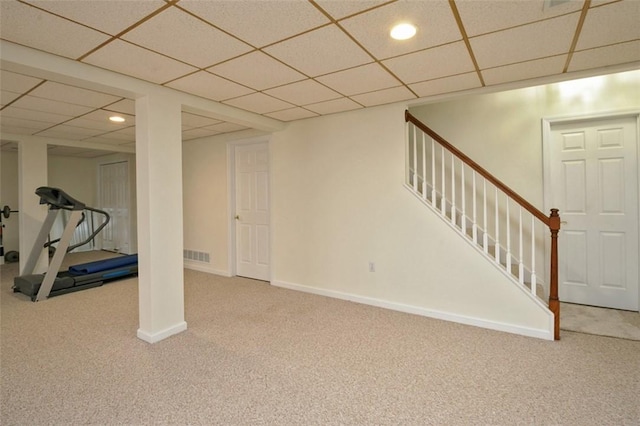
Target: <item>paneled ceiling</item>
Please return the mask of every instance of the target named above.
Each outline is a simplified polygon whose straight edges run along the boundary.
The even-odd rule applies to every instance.
[[[640,0],[585,0],[243,0],[0,0],[0,39],[9,42],[120,73],[285,122],[383,104],[431,97],[454,92],[588,70],[605,73],[610,67],[626,64],[637,69],[640,57]],[[79,142],[86,147],[93,143],[115,146],[135,146],[134,101],[108,92],[98,92],[9,70],[1,69],[1,134],[32,135]],[[247,126],[218,119],[214,114],[183,112],[183,140],[243,130]],[[390,27],[399,22],[410,22],[417,27],[417,36],[407,41],[393,41],[389,36]],[[105,154],[71,146],[54,148],[63,155],[93,156]],[[127,119],[120,125],[106,119],[115,112]]]

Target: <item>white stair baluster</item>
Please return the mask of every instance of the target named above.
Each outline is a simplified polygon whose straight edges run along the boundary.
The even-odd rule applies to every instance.
[[[427,196],[426,165],[426,147],[425,134],[421,131],[422,136],[421,141],[422,139],[422,167],[423,165],[422,174],[422,192],[423,200],[427,201]]]
[[[432,196],[431,202],[434,209],[437,208],[436,185],[436,171],[435,148],[435,142],[432,138],[431,141],[431,192],[431,198]]]
[[[451,154],[451,188],[452,186],[451,195],[451,222],[454,226],[456,223],[456,194],[455,187],[456,189],[455,178],[455,167],[454,156],[452,152]]]
[[[507,243],[506,250],[506,268],[509,274],[512,274],[512,267],[511,244],[510,221],[510,199],[507,194],[506,199],[506,245]]]
[[[415,131],[414,130],[413,139],[413,185],[414,191],[418,192],[417,165],[417,135]]]
[[[536,278],[536,263],[535,256],[536,249],[535,240],[535,217],[531,214],[531,290],[532,294],[537,295]]]
[[[522,208],[520,205],[519,212],[519,238],[518,236],[519,244],[519,263],[518,272],[519,280],[520,284],[524,284],[524,274],[523,251],[523,235],[522,212]]]
[[[444,149],[442,146],[441,151],[441,180],[442,178],[441,185],[441,204],[440,206],[442,215],[446,215],[446,205],[445,207],[446,199],[446,195],[445,191],[446,187],[445,180],[445,158]]]
[[[464,162],[461,162],[461,220],[461,226],[463,234],[466,238],[467,235],[466,226],[466,206],[465,175],[465,166]]]
[[[495,253],[495,257],[496,263],[500,264],[500,248],[499,229],[500,231],[499,222],[499,205],[498,190],[495,186],[494,196],[495,194]]]
[[[484,226],[483,233],[483,249],[485,254],[488,254],[488,229],[487,206],[487,197],[486,178],[483,177],[483,228]]]
[[[476,180],[476,173],[474,169],[472,172],[472,207],[473,211],[472,232],[472,238],[474,243],[478,245],[477,234],[477,203]]]

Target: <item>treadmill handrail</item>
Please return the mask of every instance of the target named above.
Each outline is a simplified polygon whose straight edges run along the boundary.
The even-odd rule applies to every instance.
[[[49,187],[44,186],[36,189],[35,193],[40,197],[40,204],[48,204],[51,209],[80,210],[85,210],[85,204],[77,200],[59,188]]]

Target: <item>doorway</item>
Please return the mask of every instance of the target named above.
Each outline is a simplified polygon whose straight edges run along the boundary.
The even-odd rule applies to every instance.
[[[129,181],[129,161],[119,161],[119,162],[99,164],[99,206],[108,213],[111,218],[109,224],[105,227],[101,233],[101,248],[104,250],[127,254],[131,254],[130,233],[130,212]]]
[[[271,269],[270,264],[270,194],[269,147],[267,142],[260,143],[240,144],[233,145],[233,191],[234,199],[233,224],[232,228],[235,236],[235,271],[236,275],[270,282]]]
[[[639,247],[638,182],[638,113],[556,120],[545,120],[545,192],[547,196],[547,206],[559,208],[562,222],[559,243],[559,298],[564,302],[635,311],[639,309],[638,280]]]

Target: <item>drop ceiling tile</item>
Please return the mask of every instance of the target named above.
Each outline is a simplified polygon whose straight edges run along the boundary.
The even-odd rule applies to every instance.
[[[5,90],[1,90],[0,93],[0,105],[3,107],[8,104],[12,102],[22,95],[19,93],[15,93]]]
[[[370,0],[348,1],[324,0],[316,0],[315,2],[326,12],[330,14],[335,19],[337,20],[374,8],[390,1],[388,0]]]
[[[160,84],[174,79],[186,74],[196,71],[196,68],[190,66],[142,48],[120,40],[115,40],[83,59],[84,62],[117,72]]]
[[[76,116],[88,113],[95,108],[72,104],[34,97],[28,95],[21,98],[12,104],[13,107],[28,109],[36,111],[49,112],[54,114],[58,114],[70,116]]]
[[[419,82],[469,72],[475,69],[467,50],[466,45],[462,42],[457,42],[448,45],[437,47],[391,59],[384,61],[383,64],[388,68],[406,84]]]
[[[351,110],[362,108],[361,105],[348,98],[341,98],[333,100],[327,101],[314,104],[305,105],[305,109],[307,109],[322,115],[336,113]]]
[[[265,115],[278,120],[285,121],[291,121],[303,119],[317,116],[319,115],[303,108],[298,107],[271,113]]]
[[[489,68],[521,62],[567,53],[570,48],[580,13],[574,13],[560,17],[537,23],[476,37],[470,39],[471,46],[477,61],[481,69]]]
[[[50,81],[48,81],[38,87],[30,93],[31,96],[64,102],[72,104],[94,107],[98,108],[118,101],[121,97],[99,92]]]
[[[86,139],[84,139],[84,142],[90,143],[94,143],[106,145],[111,145],[118,146],[123,144],[123,140],[119,139],[117,139],[109,138],[108,135],[103,135],[99,136],[93,137]]]
[[[104,107],[103,109],[107,110],[126,114],[135,115],[135,101],[130,99],[124,99]]]
[[[478,1],[474,0],[456,0],[456,4],[466,32],[469,37],[480,35],[551,18],[573,12],[582,11],[584,0],[570,0],[552,7],[544,7],[543,1],[518,0],[514,1],[492,0]]]
[[[426,97],[446,93],[461,91],[480,87],[482,86],[480,80],[475,72],[469,73],[422,82],[410,85],[409,87],[420,97]]]
[[[179,90],[218,101],[228,99],[245,95],[253,92],[253,90],[212,74],[206,71],[201,71],[181,78],[168,83],[167,86]]]
[[[185,141],[201,138],[212,136],[220,133],[210,129],[201,128],[192,129],[188,130],[182,132],[182,140]]]
[[[609,66],[612,65],[628,63],[640,61],[640,41],[633,41],[631,42],[623,43],[610,46],[586,50],[574,53],[571,60],[568,70],[569,72]]]
[[[49,126],[67,121],[74,117],[71,115],[58,114],[49,112],[39,111],[21,108],[12,105],[4,109],[1,113],[3,117],[23,118],[28,120],[39,121],[45,123],[50,123]]]
[[[343,27],[371,53],[380,60],[439,45],[461,40],[462,36],[459,30],[450,6],[447,1],[398,1],[340,22]],[[397,24],[403,22],[411,23],[417,27],[417,33],[412,39],[401,41],[392,39],[389,34],[392,27]]]
[[[295,106],[262,93],[257,92],[252,94],[229,100],[224,102],[226,104],[257,113],[262,114],[290,108]]]
[[[78,148],[66,146],[53,145],[49,145],[47,155],[52,156],[78,157],[90,151],[92,151],[86,148]]]
[[[208,69],[211,72],[259,91],[305,79],[306,77],[284,64],[259,51],[255,51],[235,59],[223,63]],[[260,73],[255,71],[260,69]]]
[[[114,123],[109,121],[105,121],[101,122],[94,120],[81,117],[69,121],[65,123],[67,125],[82,128],[96,130],[98,134],[114,131],[121,129],[125,125],[131,125],[124,123]]]
[[[93,150],[89,150],[76,154],[75,157],[89,159],[93,159],[101,157],[112,154],[114,152],[110,151],[95,149],[91,149]]]
[[[308,79],[303,81],[287,85],[264,91],[267,94],[277,98],[291,103],[295,105],[303,105],[337,98],[341,96],[340,94],[311,79]]]
[[[1,124],[0,127],[0,132],[4,134],[30,135],[31,135],[37,132],[37,130],[30,129],[26,127],[23,127],[19,125],[15,125]]]
[[[182,112],[182,129],[188,129],[208,126],[211,125],[220,123],[222,121],[208,117],[198,115],[184,112]]]
[[[248,128],[239,124],[228,122],[224,122],[218,124],[206,127],[206,129],[214,131],[218,133],[226,133],[238,131],[243,130]]]
[[[102,133],[98,136],[115,140],[120,140],[122,144],[122,142],[135,142],[135,129],[134,125],[129,127],[115,131],[106,133]]]
[[[0,1],[0,32],[2,39],[69,58],[77,58],[109,39],[109,36],[16,1]]]
[[[262,47],[275,42],[301,33],[328,23],[329,19],[308,2],[296,0],[262,1],[251,0],[235,1],[217,1],[183,0],[177,5],[194,13],[211,23],[256,47]]]
[[[493,68],[482,70],[482,75],[484,80],[487,85],[494,85],[509,82],[519,81],[562,73],[568,55],[560,55],[552,57]]]
[[[120,0],[98,1],[76,1],[26,0],[31,4],[56,14],[112,35],[116,35],[145,17],[162,7],[166,6],[166,3],[160,0],[148,0],[140,1]]]
[[[240,55],[253,49],[252,47],[230,36],[206,23],[179,9],[172,7],[162,12],[140,26],[125,34],[122,38],[138,45],[193,65],[199,68],[203,68]]]
[[[315,78],[319,81],[340,93],[348,96],[397,86],[400,82],[380,65],[376,63],[370,64]]]
[[[123,128],[131,126],[135,124],[135,117],[134,115],[118,113],[117,115],[125,119],[125,122],[116,123],[109,120],[109,118],[115,114],[111,111],[100,109],[87,114],[82,116],[81,119],[99,123],[105,123],[111,126],[116,126],[116,128]]]
[[[586,17],[576,46],[576,50],[581,50],[640,39],[640,1],[625,1],[589,9]]]
[[[407,100],[416,98],[416,96],[403,86],[392,88],[374,92],[352,96],[352,99],[366,107],[385,104]]]
[[[23,93],[33,88],[44,80],[41,79],[4,70],[0,70],[0,89],[18,93]],[[0,35],[3,35],[1,29],[0,31]]]
[[[38,121],[21,118],[8,117],[3,114],[0,117],[0,124],[4,130],[5,127],[14,127],[19,128],[26,129],[30,131],[39,131],[43,130],[52,126],[52,123]]]
[[[282,42],[264,49],[269,54],[290,65],[299,71],[309,76],[313,77],[372,62],[372,58],[333,24],[322,28]]]
[[[42,131],[37,134],[38,136],[55,138],[57,139],[82,140],[94,136],[96,136],[101,133],[101,131],[81,128],[71,126],[63,125],[59,125],[46,130]]]

